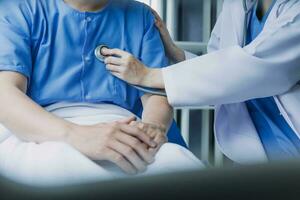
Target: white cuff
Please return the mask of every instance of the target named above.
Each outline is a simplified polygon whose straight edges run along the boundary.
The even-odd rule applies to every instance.
[[[197,55],[187,51],[184,51],[186,60],[189,60],[194,58],[198,56]]]

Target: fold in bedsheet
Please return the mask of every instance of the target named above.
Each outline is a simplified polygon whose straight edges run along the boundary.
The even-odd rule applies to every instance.
[[[128,177],[115,166],[106,162],[101,162],[97,163],[91,160],[67,144],[55,142],[48,142],[40,144],[22,141],[6,130],[0,127],[0,135],[2,139],[0,142],[0,173],[11,179],[21,183],[37,186],[53,186],[74,184],[95,181],[108,180]],[[123,109],[116,106],[103,104],[99,105],[87,104],[60,104],[45,108],[49,111],[74,123],[85,125],[89,125],[104,122],[110,122],[134,115]],[[190,152],[186,149],[175,144],[165,144],[157,154],[155,163],[149,166],[147,171],[142,176],[193,169],[203,168],[202,163]]]

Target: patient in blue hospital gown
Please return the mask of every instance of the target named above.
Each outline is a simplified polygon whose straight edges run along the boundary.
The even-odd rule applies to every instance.
[[[122,49],[130,52],[148,66],[158,66],[165,67],[168,63],[160,36],[154,24],[154,18],[149,7],[137,2],[128,0],[113,0],[103,1],[104,5],[98,10],[94,12],[80,11],[67,2],[76,2],[76,0],[71,1],[57,0],[2,0],[0,4],[0,72],[15,72],[27,78],[27,94],[34,102],[54,115],[64,119],[69,122],[80,125],[93,125],[99,123],[109,123],[127,118],[134,115],[143,122],[151,123],[151,119],[159,121],[163,117],[172,116],[172,109],[168,110],[167,99],[146,95],[113,76],[106,70],[106,66],[95,58],[94,49],[99,45],[107,45],[112,48]],[[119,168],[114,165],[103,162],[96,162],[70,144],[46,141],[42,143],[22,140],[4,126],[0,126],[0,173],[17,181],[37,185],[47,185],[66,184],[126,177]],[[168,143],[163,145],[156,155],[156,161],[150,165],[144,175],[199,168],[202,164],[187,149],[183,148],[184,142],[173,124],[169,134],[169,140],[175,144]],[[156,103],[163,102],[159,108]],[[169,125],[165,125],[167,130]]]

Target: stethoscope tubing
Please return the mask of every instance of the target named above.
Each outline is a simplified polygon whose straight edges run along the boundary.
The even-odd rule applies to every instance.
[[[243,47],[245,47],[247,42],[247,35],[248,21],[249,15],[253,7],[257,2],[257,0],[254,0],[252,1],[250,6],[247,5],[247,0],[243,0],[243,7],[245,14],[244,24],[243,27]]]

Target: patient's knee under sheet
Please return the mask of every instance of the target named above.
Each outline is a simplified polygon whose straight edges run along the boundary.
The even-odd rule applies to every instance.
[[[19,182],[32,185],[42,186],[61,185],[79,183],[94,181],[108,180],[120,178],[126,178],[127,176],[121,172],[122,171],[112,164],[102,166],[101,163],[98,164],[80,153],[68,145],[63,143],[57,143],[53,142],[40,144],[28,143],[23,143],[13,136],[0,145],[0,171],[7,177]],[[155,162],[149,166],[146,172],[142,176],[152,175],[180,171],[194,169],[199,169],[204,167],[200,161],[190,152],[184,148],[175,144],[165,144],[157,154]]]
[[[27,184],[41,186],[62,185],[80,183],[94,181],[108,180],[127,177],[119,168],[111,164],[103,164],[94,162],[69,145],[64,143],[52,142],[48,142],[40,144],[26,142],[22,141],[13,135],[9,135],[5,140],[0,143],[0,173],[16,181]],[[176,144],[165,144],[160,150],[157,155],[154,163],[148,167],[147,171],[143,174],[144,176],[186,170],[203,168],[202,163],[188,150]],[[114,114],[109,113],[103,114],[100,113],[82,116],[68,116],[68,120],[72,121],[79,124],[91,124],[100,122],[117,120],[123,117],[132,115],[123,111],[118,114],[115,111]]]

